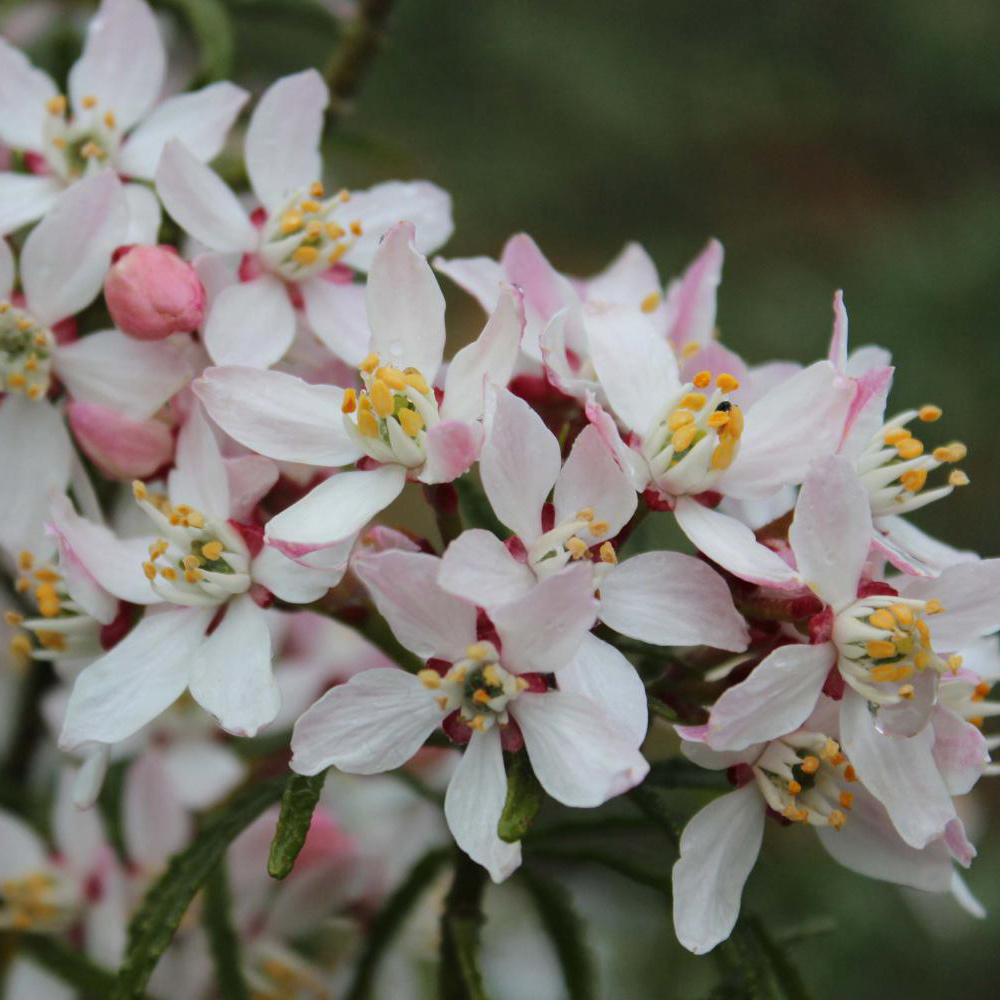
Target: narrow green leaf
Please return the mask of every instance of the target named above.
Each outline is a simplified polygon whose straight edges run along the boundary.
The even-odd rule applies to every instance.
[[[405,920],[444,865],[451,853],[446,849],[436,849],[425,854],[411,869],[406,878],[384,902],[367,929],[364,944],[346,1000],[365,1000],[370,996],[375,974],[378,964]]]
[[[488,1000],[478,965],[481,928],[484,921],[481,904],[487,876],[486,871],[461,851],[456,854],[455,874],[445,902],[445,910],[442,917],[439,974],[439,995],[442,1000]]]
[[[558,861],[599,865],[631,881],[670,897],[672,893],[670,871],[666,870],[661,871],[636,862],[620,854],[614,854],[594,849],[565,848],[555,845],[546,844],[536,846],[531,849],[531,857],[548,857]]]
[[[724,771],[715,771],[700,767],[683,758],[677,757],[654,762],[651,766],[650,771],[643,783],[646,787],[660,789],[700,789],[726,791],[733,789]]]
[[[569,893],[560,883],[525,868],[522,873],[522,881],[532,898],[544,928],[553,943],[566,985],[571,1000],[593,1000],[596,996],[597,977],[592,954],[587,943],[584,924],[572,903]]]
[[[497,830],[499,838],[508,843],[519,841],[528,831],[533,820],[544,800],[544,792],[533,771],[527,753],[523,750],[510,757],[510,763],[507,769],[507,797]]]
[[[741,917],[731,936],[716,949],[717,959],[724,973],[724,979],[720,986],[723,991],[742,988],[742,994],[754,1000],[810,1000],[810,994],[795,966],[789,961],[781,947],[774,942],[757,917]]]
[[[132,919],[125,959],[119,969],[113,990],[106,994],[112,1000],[133,1000],[142,996],[149,978],[158,960],[169,944],[191,901],[237,835],[280,798],[284,779],[273,779],[254,785],[210,814],[199,833],[187,848],[172,858],[164,873],[151,888]]]
[[[196,83],[200,85],[228,78],[231,74],[233,62],[233,32],[229,14],[224,4],[218,0],[160,0],[160,5],[172,9],[181,15],[188,26],[198,45],[200,57],[200,69]]]
[[[634,788],[628,793],[629,797],[647,817],[655,823],[671,842],[676,849],[679,845],[681,830],[681,825],[666,804],[664,792],[645,782]]]
[[[649,696],[647,700],[650,713],[671,723],[677,723],[682,721],[675,711],[663,702],[656,698]]]
[[[22,951],[36,963],[61,981],[77,989],[80,997],[95,1000],[109,996],[115,983],[113,974],[90,961],[83,953],[68,946],[56,937],[45,935],[4,935],[14,947]]]
[[[272,878],[283,879],[292,871],[295,861],[305,842],[311,822],[313,813],[319,799],[325,779],[326,771],[313,776],[303,776],[293,772],[288,775],[282,796],[281,809],[268,860],[268,873]]]
[[[465,528],[481,528],[489,531],[501,538],[507,537],[510,533],[498,520],[475,473],[469,472],[454,481],[453,485],[459,497],[459,509]]]
[[[216,977],[220,993],[229,1000],[250,1000],[251,995],[243,975],[240,953],[240,943],[231,921],[231,899],[225,857],[214,866],[206,881],[203,919],[211,952],[215,963]]]

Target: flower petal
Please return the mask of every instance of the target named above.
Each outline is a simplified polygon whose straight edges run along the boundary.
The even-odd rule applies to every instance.
[[[44,127],[47,101],[57,94],[56,86],[48,74],[34,67],[28,58],[4,39],[0,37],[0,140],[11,149],[40,151],[44,144]]]
[[[282,600],[294,603],[309,603],[321,597],[341,580],[347,568],[351,553],[356,542],[356,535],[352,535],[340,543],[298,559],[291,558],[272,545],[266,544],[252,562],[251,574],[255,582],[265,587]],[[318,560],[322,556],[323,566],[315,567],[303,560]]]
[[[336,386],[311,385],[296,377],[284,373],[234,366],[207,369],[191,386],[211,417],[226,433],[251,450],[274,459],[326,467],[340,466],[359,458],[359,451],[344,429],[342,412],[343,390]]]
[[[705,645],[739,652],[746,648],[748,639],[746,624],[733,605],[729,588],[717,573],[698,559],[677,552],[647,552],[629,558],[610,571],[601,583],[601,605],[599,615],[603,622],[622,634],[659,645]]]
[[[259,455],[244,455],[236,457],[223,459],[230,493],[230,516],[235,520],[243,522],[250,521],[257,505],[276,483],[280,473],[279,467],[272,461]]]
[[[517,562],[498,538],[490,532],[482,529],[472,529],[464,532],[448,546],[442,559],[438,580],[443,589],[457,596],[463,597],[486,609],[514,600],[530,592],[536,582],[535,576],[525,563]]]
[[[721,281],[724,252],[721,243],[713,239],[687,269],[682,277],[671,282],[667,290],[665,304],[665,328],[670,341],[677,350],[690,343],[708,345],[714,336],[717,306],[717,288]]]
[[[12,233],[28,223],[32,223],[46,215],[56,203],[63,188],[53,176],[20,174],[0,172],[0,235]]]
[[[117,164],[120,172],[128,176],[149,180],[154,178],[165,143],[172,139],[179,139],[198,160],[208,163],[221,152],[228,133],[249,97],[247,91],[227,81],[219,81],[193,92],[176,95],[162,102],[126,139],[118,155]]]
[[[16,880],[37,871],[44,870],[47,864],[46,852],[44,842],[26,823],[7,811],[0,811],[0,841],[5,847],[0,853],[0,877],[3,881]]]
[[[254,192],[262,204],[270,210],[276,210],[288,194],[321,179],[322,162],[319,150],[325,112],[329,99],[328,89],[321,75],[314,68],[280,78],[269,87],[261,97],[250,119],[245,142],[245,162]]]
[[[661,285],[656,265],[643,247],[635,242],[629,242],[604,271],[586,281],[586,298],[591,301],[638,306],[651,295],[659,296]]]
[[[0,236],[0,298],[9,298],[14,286],[16,270],[13,254],[6,239]]]
[[[497,828],[506,801],[507,783],[499,732],[494,728],[484,733],[474,732],[448,785],[445,802],[445,817],[457,844],[472,859],[487,869],[494,882],[502,882],[521,865],[521,847],[520,842],[509,844],[499,839]]]
[[[247,766],[229,745],[206,741],[173,742],[164,748],[162,763],[168,774],[176,796],[187,809],[203,810],[217,803],[238,785],[247,772]]]
[[[231,515],[231,504],[228,477],[215,434],[205,417],[200,406],[194,405],[179,434],[176,450],[175,465],[168,477],[168,492],[173,504],[187,504],[204,513],[217,518],[228,519]]]
[[[496,307],[499,296],[500,286],[504,281],[504,271],[499,262],[484,256],[468,258],[454,258],[448,259],[438,256],[433,261],[434,268],[449,278],[462,289],[475,298],[486,313],[491,314]]]
[[[371,338],[366,309],[366,294],[364,286],[355,283],[345,284],[328,280],[321,274],[299,284],[309,325],[318,338],[339,358],[351,366],[358,366],[369,352]]]
[[[481,429],[477,426],[454,420],[446,420],[429,429],[425,441],[426,459],[418,477],[419,481],[427,484],[446,483],[451,482],[466,472],[475,463],[481,440]]]
[[[781,646],[759,663],[745,680],[725,691],[711,710],[709,721],[708,745],[715,750],[743,750],[753,744],[772,740],[798,729],[814,710],[827,676],[835,661],[835,652],[830,642],[817,645],[800,644]]]
[[[151,188],[139,183],[128,183],[123,186],[129,214],[129,223],[123,238],[123,244],[127,245],[131,244],[152,245],[156,244],[162,219],[162,213],[157,195]]]
[[[951,795],[956,796],[968,793],[982,775],[985,767],[991,760],[982,731],[939,703],[934,709],[932,720],[934,735],[933,755],[939,771]]]
[[[176,786],[166,766],[163,754],[158,750],[150,748],[141,754],[126,772],[122,797],[122,832],[130,861],[151,870],[156,870],[165,865],[171,856],[185,846],[192,832],[191,821],[176,793]]]
[[[413,756],[442,719],[442,711],[429,691],[417,677],[396,668],[385,667],[367,670],[355,675],[346,683],[334,687],[301,716],[294,726],[291,742],[292,753],[291,768],[301,774],[315,774],[332,765],[347,773],[374,774],[399,767]]]
[[[283,358],[294,338],[296,329],[295,312],[281,281],[269,275],[262,275],[254,280],[234,285],[222,290],[212,304],[204,328],[204,343],[215,364],[266,368]]]
[[[975,562],[979,558],[973,551],[957,549],[931,536],[899,515],[879,517],[875,523],[876,530],[873,543],[897,568],[912,575],[927,575],[936,576],[949,566],[964,562]]]

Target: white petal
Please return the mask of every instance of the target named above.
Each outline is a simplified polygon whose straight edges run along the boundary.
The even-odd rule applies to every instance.
[[[69,91],[73,107],[79,114],[85,98],[96,97],[98,110],[114,112],[119,129],[127,130],[152,107],[161,91],[166,69],[166,54],[153,12],[143,0],[102,0],[99,10],[91,20],[82,54],[69,72]]]
[[[486,494],[499,519],[529,546],[542,534],[541,516],[542,508],[559,475],[561,459],[558,441],[528,404],[505,389],[487,390],[487,404],[485,417],[486,437],[480,457],[480,473]]]
[[[323,115],[329,99],[328,89],[321,75],[314,68],[278,79],[262,95],[250,119],[245,144],[245,160],[252,187],[260,202],[269,209],[274,209],[287,194],[321,179],[322,165],[319,149],[323,126]]]
[[[286,555],[271,545],[265,545],[253,561],[251,571],[254,582],[262,585],[282,600],[294,603],[310,603],[320,598],[332,587],[339,583],[346,571],[351,553],[356,541],[356,536],[350,536],[341,543],[303,558],[312,559],[322,554],[325,566],[321,568],[314,567]]]
[[[123,244],[134,244],[151,245],[156,244],[162,219],[162,213],[158,199],[154,191],[145,185],[136,183],[128,183],[123,186],[129,213],[129,223],[123,238]]]
[[[428,430],[424,442],[427,457],[417,477],[423,484],[450,483],[470,469],[475,462],[480,449],[482,437],[482,430],[479,424],[470,424],[455,420],[444,420]],[[390,439],[392,439],[395,426],[394,422],[389,424]]]
[[[60,742],[62,749],[71,750],[88,741],[116,743],[128,738],[172,704],[187,686],[192,658],[203,637],[214,610],[184,608],[149,614],[109,652],[88,667],[77,677],[69,702]]]
[[[383,362],[401,367],[416,367],[430,383],[440,367],[445,341],[445,302],[432,270],[424,257],[414,246],[414,227],[408,223],[399,223],[386,234],[373,259],[367,286],[367,311],[372,334],[372,350],[379,354]]]
[[[442,719],[442,711],[429,691],[418,678],[397,668],[374,668],[360,673],[329,691],[297,720],[292,736],[292,769],[302,774],[315,774],[331,765],[349,773],[373,774],[399,767],[413,756]]]
[[[262,455],[279,460],[328,467],[339,466],[355,460],[360,454],[356,446],[350,441],[344,428],[342,411],[343,389],[334,386],[312,385],[285,373],[230,366],[208,369],[191,386],[211,417],[224,431],[246,447]]]
[[[124,175],[149,180],[154,178],[164,144],[172,139],[179,139],[196,158],[207,163],[214,159],[222,149],[229,131],[249,96],[247,92],[227,81],[220,81],[193,92],[176,95],[162,102],[126,139],[117,158],[117,167]]]
[[[264,613],[249,596],[244,595],[230,601],[223,619],[194,654],[190,669],[190,688],[192,696],[216,719],[221,727],[234,735],[252,737],[275,718],[280,708],[280,694],[272,673],[270,635]]]
[[[496,306],[499,296],[501,284],[504,280],[504,270],[498,262],[490,258],[482,257],[446,259],[438,256],[433,261],[434,268],[447,276],[461,288],[475,298],[487,314],[492,313]]]
[[[41,151],[44,140],[44,124],[47,113],[46,102],[57,94],[55,85],[49,75],[34,67],[26,56],[0,37],[0,140],[11,149]]]
[[[57,201],[62,189],[57,180],[50,176],[41,176],[0,172],[0,235],[12,233],[25,225],[43,217],[50,211]]]
[[[929,574],[937,575],[949,566],[962,562],[974,562],[978,558],[974,552],[957,549],[931,536],[900,516],[886,516],[876,519],[876,545],[881,540],[887,542],[889,547],[902,555],[911,563],[915,561],[922,571],[919,575]],[[893,558],[887,550],[887,557]]]
[[[448,546],[442,560],[438,581],[443,589],[487,609],[508,602],[528,593],[536,583],[535,575],[525,564],[517,561],[495,535],[482,529],[472,529],[464,532]]]
[[[379,611],[401,643],[421,658],[440,657],[454,662],[463,658],[467,647],[476,641],[476,606],[446,592],[437,584],[441,561],[436,557],[423,553],[389,550],[374,554],[361,553],[353,562],[355,572],[371,593]]]
[[[449,783],[445,801],[445,817],[457,844],[468,856],[488,870],[493,881],[502,882],[521,865],[521,843],[508,844],[498,838],[497,827],[506,801],[507,783],[499,732],[494,728],[484,733],[474,732]]]
[[[593,572],[590,564],[572,563],[565,568],[543,579],[528,593],[491,611],[490,615],[503,645],[502,660],[505,667],[512,672],[554,672],[567,665],[577,651],[584,636],[595,622],[598,604],[593,594]]]
[[[753,783],[716,799],[694,816],[684,829],[680,843],[680,856],[673,869],[674,926],[680,943],[695,954],[704,954],[729,937],[738,917],[743,887],[759,853],[763,835],[765,812],[763,800]]]
[[[235,520],[245,522],[251,520],[258,504],[274,486],[280,474],[280,470],[277,464],[269,459],[253,454],[223,459],[230,495],[230,516]]]
[[[742,750],[755,743],[770,741],[798,729],[813,712],[826,678],[835,661],[835,652],[830,642],[817,645],[802,644],[781,646],[756,666],[745,680],[725,691],[712,708],[709,721],[708,743],[715,750]]]
[[[798,587],[799,582],[797,573],[775,553],[757,541],[752,531],[736,519],[706,507],[690,497],[679,497],[675,509],[678,524],[693,544],[712,560],[742,579],[763,585],[786,589]]]
[[[364,286],[355,283],[345,284],[327,280],[322,274],[300,283],[299,288],[303,298],[305,313],[312,331],[336,356],[351,366],[358,366],[369,352],[371,339],[366,310],[366,294]]]
[[[54,369],[75,399],[105,405],[120,411],[130,420],[143,420],[152,416],[172,396],[186,386],[192,374],[188,361],[174,343],[166,341],[137,341],[114,329],[91,334],[65,346],[57,347],[54,358]]]
[[[640,244],[632,242],[626,246],[604,271],[586,281],[586,298],[591,301],[638,306],[651,294],[660,294],[661,284],[655,263]]]
[[[671,281],[666,294],[664,324],[671,342],[678,349],[689,343],[709,345],[715,333],[717,288],[720,283],[724,252],[721,243],[713,239],[686,270],[682,277]]]
[[[5,811],[0,811],[0,841],[5,847],[0,853],[0,877],[3,881],[15,880],[37,871],[44,870],[47,864],[45,845],[39,836],[24,822],[12,814]]]
[[[13,254],[6,239],[0,236],[0,298],[9,298],[14,286],[16,269]]]
[[[186,845],[192,831],[190,820],[176,793],[174,783],[160,751],[150,748],[143,752],[127,769],[122,796],[122,832],[128,851],[129,860],[151,870],[158,870],[176,852]]]
[[[165,208],[187,233],[211,249],[221,252],[244,252],[257,247],[258,235],[236,196],[220,177],[198,159],[178,140],[171,140],[164,147],[156,172],[156,189]]]
[[[708,726],[707,724],[697,727],[675,726],[675,730],[681,738],[681,750],[684,757],[701,767],[710,770],[725,770],[737,764],[753,762],[758,759],[764,748],[765,744],[755,744],[742,751],[716,751],[700,740],[707,736]],[[689,738],[696,733],[699,739]]]
[[[21,279],[29,309],[40,323],[47,325],[76,313],[91,302],[100,290],[109,265],[112,252],[123,240],[128,223],[128,207],[122,186],[112,172],[104,170],[68,188],[25,241],[20,260]]]
[[[296,325],[295,312],[281,280],[268,275],[264,275],[254,280],[234,285],[223,290],[214,301],[207,318],[204,333],[205,346],[215,364],[267,368],[282,358],[294,340]]]
[[[940,773],[951,795],[955,796],[967,794],[979,780],[990,760],[986,739],[981,730],[941,704],[937,704],[933,710],[932,723],[934,734],[934,758]]]
[[[193,810],[203,810],[217,803],[239,784],[246,773],[248,767],[229,746],[219,743],[204,741],[170,743],[163,751],[163,764],[170,778],[175,794],[186,808]]]
[[[677,552],[648,552],[631,557],[617,566],[602,580],[600,618],[613,629],[631,637],[661,645],[704,645],[741,652],[748,645],[746,624],[733,605],[729,589],[722,578],[702,561]]]
[[[231,517],[231,508],[228,477],[214,432],[204,416],[200,406],[194,405],[181,430],[176,447],[175,466],[168,477],[168,493],[173,504],[187,504],[208,515],[223,519]]]
[[[579,693],[558,690],[542,694],[524,693],[510,707],[522,731],[533,769],[540,783],[548,794],[565,805],[577,807],[595,807],[637,785],[648,771],[648,765],[630,738],[618,727],[616,715]]]
[[[77,991],[66,985],[59,978],[43,969],[28,958],[16,954],[11,962],[4,978],[5,1000],[74,1000],[78,995]]]

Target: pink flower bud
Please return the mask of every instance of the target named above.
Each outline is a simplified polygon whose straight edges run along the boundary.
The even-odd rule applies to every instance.
[[[193,267],[179,257],[173,247],[136,245],[119,249],[106,279],[104,289],[107,305],[117,328],[138,340],[159,340],[178,332],[192,332],[200,326],[204,317],[206,295],[205,290]]]

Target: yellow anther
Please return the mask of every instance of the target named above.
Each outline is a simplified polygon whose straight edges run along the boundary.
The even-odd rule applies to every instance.
[[[569,551],[572,559],[577,560],[581,559],[587,554],[587,547],[583,540],[575,536],[569,539],[565,544],[565,548]]]
[[[906,605],[900,604],[895,604],[890,606],[890,610],[896,621],[905,627],[911,627],[915,617],[912,608]]]
[[[193,554],[188,554],[182,558],[181,563],[185,569],[192,570],[197,569],[200,563],[199,557]]]
[[[484,643],[477,643],[467,646],[465,652],[466,658],[479,662],[488,658],[489,654],[489,650]]]
[[[305,238],[312,240],[318,239],[322,231],[322,223],[318,220],[314,219],[309,221],[306,225],[305,230]]]
[[[19,578],[15,583],[15,589],[17,593],[22,594],[26,592],[30,589],[30,581],[26,578]]]
[[[700,410],[705,404],[706,398],[704,394],[696,392],[692,392],[685,395],[678,404],[680,408],[685,408],[693,410]]]
[[[415,438],[424,426],[424,420],[417,411],[403,407],[396,416],[404,432],[411,438]]]
[[[418,671],[417,675],[418,679],[429,689],[434,690],[440,688],[441,682],[441,676],[435,671],[429,668]]]
[[[171,582],[176,581],[177,577],[177,571],[172,567],[168,566],[162,568],[160,571],[162,577]]]
[[[31,329],[34,324],[32,320],[27,318],[23,318],[17,321],[17,327],[22,332],[26,332]]]
[[[884,434],[884,440],[886,445],[893,446],[902,441],[911,437],[911,432],[904,427],[897,427],[891,429]]]
[[[447,679],[459,683],[464,683],[468,670],[466,666],[455,666],[448,674]]]
[[[575,519],[587,522],[593,521],[595,514],[592,507],[585,507],[576,512]]]
[[[49,650],[61,652],[66,650],[66,641],[64,635],[59,632],[41,630],[36,633],[39,641],[44,648]]]
[[[408,385],[423,395],[429,395],[431,391],[430,387],[421,373],[415,368],[409,367],[404,370],[404,377]]]
[[[197,582],[202,578],[202,574],[197,569],[186,569],[184,573],[185,580],[189,583],[193,584]]]
[[[896,668],[896,672],[895,681],[901,681],[906,680],[914,674],[914,667],[907,664],[902,664]]]
[[[217,560],[221,557],[224,548],[222,542],[218,540],[214,540],[203,545],[202,552],[206,560],[211,561]]]
[[[8,626],[15,627],[21,624],[24,620],[24,616],[15,611],[7,610],[9,611],[4,612],[4,621]]]
[[[728,436],[723,437],[713,451],[711,461],[711,468],[715,470],[720,470],[728,468],[736,456],[737,438],[732,436]]]
[[[336,265],[345,255],[349,248],[346,244],[338,244],[328,255],[327,260],[330,265]]]
[[[869,675],[871,680],[876,683],[887,683],[896,679],[896,666],[893,664],[882,664],[871,669]]]
[[[958,654],[953,654],[947,658],[947,665],[953,674],[957,674],[961,668],[964,661],[962,656]]]
[[[661,292],[655,291],[646,295],[642,300],[640,304],[640,309],[645,313],[651,313],[657,308],[662,300]]]
[[[45,583],[58,583],[62,578],[60,574],[54,570],[48,567],[42,567],[35,571],[34,576],[37,581]]]
[[[697,427],[691,423],[682,427],[673,433],[670,443],[676,452],[681,452],[685,451],[691,446],[698,431]]]
[[[497,670],[496,666],[492,664],[488,664],[482,671],[482,676],[486,683],[493,687],[501,686],[502,680]]]
[[[310,189],[310,193],[313,198],[322,199],[325,192],[323,183],[320,181],[316,181],[311,184]]]
[[[939,406],[932,404],[926,404],[919,409],[919,419],[924,422],[934,422],[940,419],[942,415],[942,410]]]
[[[315,213],[320,211],[321,207],[320,203],[318,201],[311,199],[305,199],[300,204],[301,211],[308,213]]]
[[[871,640],[865,643],[868,656],[873,659],[885,659],[895,657],[898,653],[897,647],[892,641],[884,640]]]
[[[372,407],[371,400],[366,392],[362,391],[362,392],[358,399],[358,407],[359,411],[365,411],[372,412]]]
[[[9,388],[15,390],[22,389],[26,386],[27,381],[24,375],[20,373],[12,373],[8,375],[7,382]]]
[[[797,781],[793,780],[788,783],[788,793],[793,796],[800,794],[802,789],[800,783]]]
[[[868,619],[870,624],[877,628],[883,629],[892,630],[896,627],[896,621],[891,612],[884,608],[880,608],[871,614]]]
[[[839,744],[834,740],[828,737],[821,752],[822,759],[830,760],[839,755],[840,749]]]
[[[447,709],[448,704],[448,700],[446,696],[439,696],[434,699],[438,704],[443,711]]]
[[[472,700],[479,704],[485,704],[489,702],[490,696],[485,690],[479,689],[474,692]]]
[[[393,390],[401,391],[405,389],[407,385],[405,377],[401,371],[393,366],[389,365],[377,368],[376,377],[384,382]]]
[[[618,561],[616,553],[613,546],[610,541],[606,541],[600,546],[599,553],[601,561],[612,565],[616,565]]]
[[[914,665],[917,670],[924,670],[930,663],[930,654],[927,652],[922,650],[914,655],[913,660]]]
[[[961,487],[969,485],[970,479],[964,471],[955,469],[950,472],[948,478],[949,485],[956,487]]]
[[[380,359],[378,354],[374,352],[370,352],[367,356],[359,365],[359,369],[364,372],[370,374],[380,365]]]
[[[927,477],[927,469],[911,469],[900,475],[900,481],[904,488],[913,493],[917,493],[926,485]]]
[[[353,220],[349,225],[350,230],[354,236],[359,237],[363,234],[363,229],[360,220]]]
[[[92,95],[87,95],[81,98],[81,105],[86,109],[90,109],[95,108],[98,102],[96,97]]]
[[[983,701],[990,692],[992,685],[988,682],[979,682],[974,690],[972,697],[972,701]]]
[[[360,409],[358,412],[357,421],[358,429],[363,436],[368,437],[375,438],[379,436],[379,428],[377,420],[371,411],[366,409]]]
[[[591,535],[596,538],[607,533],[610,529],[610,524],[606,521],[595,521],[590,524],[589,529]]]
[[[984,725],[985,721],[984,717],[980,716],[978,717],[972,717],[968,719],[969,723],[977,728],[982,729]]]
[[[936,448],[933,453],[933,457],[938,461],[944,463],[954,463],[962,460],[967,457],[967,447],[961,442],[953,442],[948,445]]]
[[[36,384],[29,387],[26,394],[31,401],[36,401],[42,397],[42,390],[40,386]]]
[[[944,609],[939,600],[935,599],[931,599],[926,602],[925,609],[926,614],[931,615],[941,613]]]
[[[58,95],[47,100],[46,107],[49,112],[54,115],[62,115],[66,112],[67,104],[66,96]]]
[[[147,561],[142,563],[143,572],[147,579],[151,581],[155,579],[157,569],[154,563],[150,561]]]
[[[670,417],[668,421],[668,427],[671,431],[675,431],[686,425],[691,424],[694,420],[693,414],[688,410],[676,410]]]
[[[100,158],[104,156],[104,151],[99,145],[92,141],[89,141],[80,148],[80,155],[86,158]]]
[[[34,561],[33,556],[30,551],[22,550],[18,555],[17,559],[18,569],[24,572],[31,570]]]
[[[849,811],[852,808],[854,796],[852,792],[844,791],[840,793],[839,799],[839,803],[842,808]]]
[[[919,457],[924,452],[924,444],[918,439],[911,437],[900,441],[895,445],[897,453],[903,460],[910,460]]]
[[[743,412],[740,406],[733,404],[728,412],[729,412],[730,419],[727,432],[733,437],[737,439],[741,437],[744,427],[744,419]]]
[[[394,406],[393,396],[388,386],[383,381],[376,379],[372,384],[369,390],[370,397],[375,411],[382,417],[386,417],[392,414]]]
[[[820,763],[819,758],[813,755],[807,755],[802,761],[800,765],[803,772],[810,775],[815,773],[819,769]]]
[[[134,497],[138,500],[146,500],[148,497],[148,492],[145,485],[139,480],[134,480],[132,486]]]
[[[922,645],[929,646],[931,639],[929,627],[927,625],[923,620],[919,619],[914,623],[914,627],[920,637]]]
[[[681,349],[681,356],[682,360],[689,360],[695,356],[700,352],[701,348],[699,344],[695,342],[690,342]]]
[[[739,381],[732,375],[728,373],[720,373],[716,379],[716,385],[722,391],[727,393],[737,390],[740,386]]]
[[[852,783],[857,781],[858,779],[855,769],[852,765],[848,764],[845,769],[844,776],[847,781]]]
[[[342,412],[346,414],[354,412],[357,407],[357,394],[355,388],[349,388],[345,390],[342,403]]]
[[[109,130],[113,130],[116,126],[116,117],[112,111],[109,111],[104,114],[103,119],[105,125]]]
[[[32,649],[32,645],[30,640],[25,634],[19,634],[14,636],[10,639],[9,646],[11,652],[18,656],[30,656]]]
[[[187,526],[201,529],[204,525],[204,519],[202,514],[197,511],[190,511],[186,516]]]
[[[783,817],[793,822],[798,820],[799,810],[794,804],[790,804],[783,810]]]
[[[299,266],[310,266],[319,258],[319,252],[314,246],[301,245],[292,253],[292,258]]]
[[[328,222],[325,227],[328,238],[335,241],[340,239],[347,234],[343,227],[334,222]]]
[[[912,700],[915,692],[912,684],[906,684],[898,689],[898,695],[905,700]]]
[[[721,428],[727,425],[730,421],[730,417],[729,412],[722,410],[717,410],[710,415],[707,422],[708,426],[715,429]]]
[[[24,364],[25,371],[36,372],[38,365],[37,356],[34,354],[30,354],[27,358]]]
[[[846,816],[839,810],[833,810],[828,817],[828,821],[830,825],[834,830],[839,831],[843,828],[846,822]]]
[[[343,188],[338,193],[336,197],[343,203],[349,202],[351,198],[350,190]]]
[[[60,150],[64,150],[67,144],[66,139],[61,136],[57,136],[52,140],[52,144],[55,148]]]

